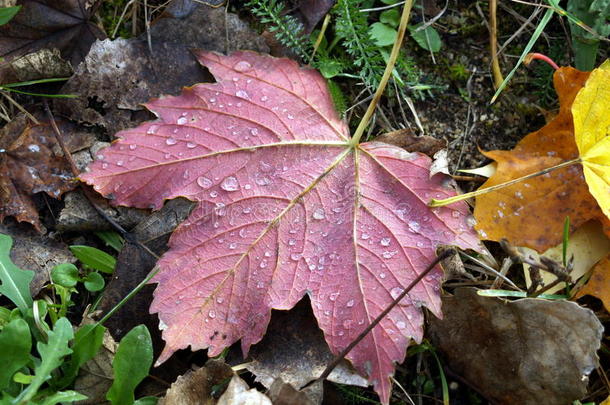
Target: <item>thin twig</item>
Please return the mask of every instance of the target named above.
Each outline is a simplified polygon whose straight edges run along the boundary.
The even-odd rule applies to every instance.
[[[507,46],[525,30],[529,24],[532,24],[532,22],[537,15],[542,11],[542,7],[537,7],[532,13],[523,24],[521,24],[519,28],[503,43],[497,51],[498,55],[502,53]],[[507,10],[507,7],[500,3],[500,7]]]
[[[122,12],[117,23],[116,24],[114,29],[110,37],[112,39],[116,38],[116,35],[119,29],[123,19],[130,5],[134,4],[134,0],[130,0],[124,7]]]
[[[447,9],[449,4],[449,0],[446,0],[445,5],[440,11],[439,13],[426,22],[427,21],[422,21],[422,24],[415,29],[414,32],[417,32],[425,30],[425,29],[433,24],[443,16]]]
[[[150,21],[148,13],[148,7],[147,0],[144,0],[144,12],[145,28],[147,40],[147,42],[150,54],[152,57],[153,52],[151,36],[150,27]]]
[[[6,91],[1,91],[2,95],[12,104],[23,113],[31,120],[36,124],[39,125],[40,123],[37,119],[22,106],[9,96]]]
[[[425,31],[422,33],[424,33],[429,52],[433,65],[436,65],[436,61],[435,58],[434,53],[432,50],[431,44],[430,42],[429,31]],[[421,2],[421,10],[422,26],[427,26],[425,15],[424,8],[423,0]],[[422,27],[418,27],[418,29],[420,28]]]
[[[345,357],[372,329],[376,327],[379,323],[401,300],[405,298],[412,289],[439,263],[444,260],[457,253],[455,249],[447,249],[440,253],[428,267],[421,273],[394,299],[392,303],[373,320],[370,325],[361,332],[344,350],[339,353],[316,380],[311,381],[300,388],[301,390],[319,381],[322,381],[328,377],[333,370]]]

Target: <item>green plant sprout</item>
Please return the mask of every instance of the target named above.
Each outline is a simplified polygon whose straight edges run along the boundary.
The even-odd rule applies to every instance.
[[[103,277],[96,271],[106,271],[113,266],[104,252],[76,247],[82,262],[87,263],[90,271],[83,278],[75,265],[66,263],[57,266],[50,272],[53,283],[48,286],[60,300],[57,304],[51,300],[34,300],[30,294],[29,285],[33,279],[34,272],[21,269],[12,262],[9,255],[13,242],[9,236],[0,234],[0,293],[13,303],[14,308],[0,306],[0,361],[4,365],[0,371],[0,405],[51,405],[88,399],[85,395],[70,389],[74,384],[80,368],[88,361],[94,358],[101,347],[106,329],[99,323],[84,325],[76,329],[66,317],[71,301],[71,294],[75,292],[77,283],[82,282],[88,291],[100,291],[103,287]],[[146,326],[140,325],[131,330],[120,342],[112,364],[114,376],[113,384],[106,396],[112,405],[151,405],[157,402],[155,397],[146,397],[135,400],[133,391],[147,375],[152,364],[152,343]]]

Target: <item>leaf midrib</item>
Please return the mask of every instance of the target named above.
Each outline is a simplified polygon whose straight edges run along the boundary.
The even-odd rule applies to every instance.
[[[286,146],[316,146],[339,147],[344,147],[349,150],[354,147],[347,142],[341,141],[290,141],[288,142],[280,142],[236,148],[189,157],[165,162],[159,162],[152,165],[149,165],[123,171],[119,173],[111,173],[95,176],[95,179],[111,177],[152,169],[165,166],[169,166],[183,163],[195,160],[203,159],[224,154],[245,151],[251,152],[259,149]]]

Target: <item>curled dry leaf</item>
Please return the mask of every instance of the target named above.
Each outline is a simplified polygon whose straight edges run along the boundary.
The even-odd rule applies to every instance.
[[[77,184],[74,180],[72,172],[56,139],[50,123],[44,122],[33,124],[23,116],[12,121],[0,130],[0,221],[9,216],[13,216],[19,221],[31,223],[39,232],[42,228],[32,196],[34,193],[44,192],[51,197],[58,198],[65,192],[74,188]],[[64,142],[71,153],[87,147],[93,143],[93,135],[80,131],[76,126],[64,121],[56,121],[64,137]]]
[[[218,400],[217,405],[273,405],[270,399],[262,393],[258,391],[254,388],[250,389],[247,383],[237,375],[234,375],[231,380],[226,390]]]
[[[597,202],[590,192],[580,165],[572,165],[513,185],[493,192],[477,196],[474,214],[477,221],[477,229],[483,238],[491,240],[506,238],[514,245],[530,247],[540,252],[561,243],[565,217],[570,216],[571,232],[593,218],[604,223],[606,234],[610,235],[610,220],[604,215]],[[572,104],[579,90],[583,87],[589,76],[589,72],[582,72],[565,66],[554,73],[554,83],[560,103],[559,115],[541,129],[528,135],[511,151],[492,151],[483,153],[497,162],[497,170],[481,188],[484,188],[527,175],[579,157],[579,152],[575,139]]]
[[[212,396],[215,387],[223,383],[234,374],[231,368],[225,363],[220,361],[210,360],[202,367],[195,370],[189,370],[183,375],[178,377],[177,379],[166,392],[165,396],[159,400],[158,405],[213,405],[217,403],[216,399]]]
[[[430,157],[378,142],[358,144],[350,139],[346,123],[338,118],[323,78],[314,70],[300,68],[296,62],[242,51],[229,56],[200,52],[196,56],[214,75],[218,83],[197,85],[185,89],[180,97],[162,97],[146,104],[160,119],[117,134],[120,140],[104,150],[82,179],[118,204],[159,209],[165,200],[183,196],[198,203],[187,220],[178,227],[169,241],[170,249],[158,263],[160,271],[152,281],[158,283],[150,311],[158,312],[166,346],[157,363],[163,362],[176,350],[190,346],[194,349],[207,348],[211,357],[240,339],[243,352],[262,339],[273,309],[291,309],[307,292],[318,322],[333,353],[341,351],[371,323],[435,257],[435,248],[440,243],[476,249],[482,248],[468,221],[469,211],[464,203],[432,210],[426,204],[430,197],[447,197],[455,194],[451,180],[441,175],[429,178]],[[409,339],[422,340],[423,305],[440,317],[440,269],[436,269],[412,290],[409,297],[391,311],[347,356],[361,374],[369,379],[385,404],[389,400],[394,363],[403,361]]]
[[[504,404],[568,405],[586,394],[588,375],[600,364],[597,355],[603,331],[603,327],[592,311],[567,301],[548,301],[540,299],[521,299],[511,302],[503,299],[479,296],[475,288],[461,288],[456,290],[455,295],[443,298],[444,320],[431,319],[430,335],[433,344],[443,352],[451,369],[463,378],[493,403]]]

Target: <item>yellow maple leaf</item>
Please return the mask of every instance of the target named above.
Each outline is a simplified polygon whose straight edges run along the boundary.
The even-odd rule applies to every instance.
[[[610,60],[606,60],[601,66],[592,72],[584,87],[579,92],[572,106],[575,137],[581,160],[585,177],[590,193],[594,196],[605,215],[610,218]]]

